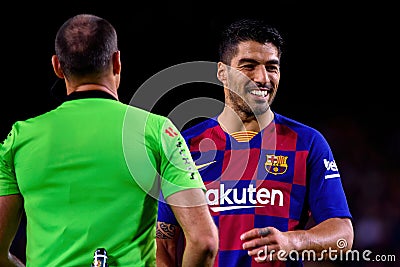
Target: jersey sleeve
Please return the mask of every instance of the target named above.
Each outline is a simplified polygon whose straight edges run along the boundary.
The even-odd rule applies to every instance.
[[[0,196],[7,195],[16,194],[20,193],[16,178],[14,167],[13,159],[14,159],[12,151],[15,135],[14,126],[4,141],[0,145]]]
[[[161,177],[161,189],[164,197],[166,198],[172,194],[182,190],[193,188],[200,188],[205,191],[205,186],[197,169],[196,168],[188,147],[183,137],[180,132],[172,122],[166,117],[160,128],[161,152],[161,157],[159,169],[159,173]]]
[[[351,216],[347,202],[346,196],[343,187],[338,167],[334,159],[332,151],[325,138],[318,132],[313,141],[313,144],[309,154],[308,165],[310,183],[309,198],[309,202],[311,213],[315,221],[319,223],[329,218],[338,217],[344,217],[351,218]]]

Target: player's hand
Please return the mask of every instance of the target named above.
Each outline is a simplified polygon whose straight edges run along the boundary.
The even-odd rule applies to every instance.
[[[254,258],[256,262],[261,262],[279,260],[284,260],[287,256],[290,251],[294,249],[294,246],[291,242],[288,236],[287,232],[282,232],[277,229],[273,227],[266,227],[264,228],[255,228],[242,234],[240,238],[243,241],[242,248],[248,251],[248,255]]]

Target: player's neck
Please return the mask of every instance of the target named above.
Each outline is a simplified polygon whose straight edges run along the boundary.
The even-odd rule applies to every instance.
[[[268,126],[272,121],[274,117],[273,112],[269,109],[264,113],[260,115],[254,116],[256,115],[248,116],[241,116],[234,112],[232,109],[225,107],[222,113],[218,117],[218,121],[222,129],[229,134],[242,131],[249,131],[258,132]]]

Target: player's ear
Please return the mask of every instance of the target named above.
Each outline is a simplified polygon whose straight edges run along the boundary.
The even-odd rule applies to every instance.
[[[228,66],[225,64],[221,62],[218,62],[217,67],[217,78],[224,84],[226,83],[227,77],[227,70]]]
[[[64,77],[63,71],[62,71],[58,57],[55,55],[53,55],[52,58],[52,63],[53,69],[55,73],[59,78],[63,79]]]

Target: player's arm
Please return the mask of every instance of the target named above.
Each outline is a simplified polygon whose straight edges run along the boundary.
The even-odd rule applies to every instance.
[[[180,227],[170,206],[166,203],[163,198],[159,200],[158,209],[158,219],[156,227],[156,233],[157,251],[156,258],[158,267],[176,267],[181,265],[180,263],[183,255],[178,255],[178,253],[182,252],[182,248],[178,250],[178,245],[184,245],[182,244],[178,244],[180,240],[182,241],[181,235],[182,231]]]
[[[219,243],[217,228],[213,220],[206,202],[204,192],[201,188],[189,189],[177,192],[166,198],[167,203],[170,205],[177,220],[182,230],[185,237],[185,245],[182,262],[182,267],[191,266],[203,266],[201,267],[213,266],[217,252]]]
[[[348,218],[330,218],[316,225],[310,229],[298,232],[297,231],[289,232],[288,234],[288,238],[294,238],[295,249],[299,251],[307,250],[311,250],[315,251],[318,255],[322,252],[330,249],[346,251],[351,249],[353,244],[354,236],[352,221]],[[328,254],[323,254],[324,258],[327,258]]]
[[[281,260],[292,251],[302,252],[306,250],[315,252],[317,256],[325,259],[329,256],[328,252],[334,250],[338,252],[341,250],[344,252],[351,249],[354,237],[352,223],[350,219],[346,218],[331,218],[322,222],[307,230],[301,230],[282,232],[273,227],[256,228],[244,233],[241,237],[243,244],[243,249],[248,250],[249,255],[254,257],[256,261],[262,262],[270,259],[271,254],[273,260]],[[281,250],[287,252],[280,254],[276,253],[268,254],[274,251],[277,252]],[[264,251],[268,252],[265,257]],[[264,252],[260,254],[260,249]]]
[[[21,194],[12,194],[14,195],[0,196],[0,257],[0,266],[5,267],[24,267],[25,265],[17,258],[9,252],[10,247],[17,231],[20,223],[23,210],[23,200]]]
[[[172,267],[179,266],[179,261],[177,253],[178,253],[178,247],[177,249],[180,233],[181,233],[181,229],[179,225],[172,224],[160,221],[158,221],[157,224],[156,236],[157,248],[157,254],[156,258],[158,267]]]

